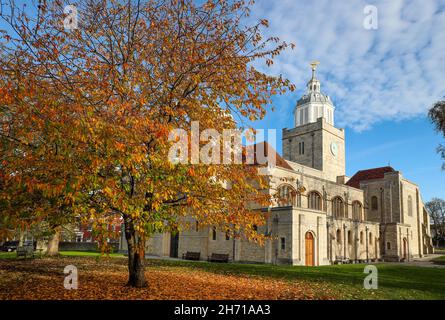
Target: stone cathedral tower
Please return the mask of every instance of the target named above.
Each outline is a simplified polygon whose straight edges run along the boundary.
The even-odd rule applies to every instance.
[[[295,127],[292,129],[283,129],[282,141],[283,151],[283,155],[286,160],[292,161],[318,170],[323,171],[325,177],[332,181],[337,181],[337,176],[345,176],[345,154],[344,129],[337,129],[334,125],[334,112],[335,108],[329,96],[325,95],[321,92],[320,82],[316,77],[316,70],[318,62],[311,62],[312,76],[307,85],[307,93],[298,100],[294,112],[294,119]]]

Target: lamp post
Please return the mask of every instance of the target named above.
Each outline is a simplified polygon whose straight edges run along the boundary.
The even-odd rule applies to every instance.
[[[368,243],[369,245],[368,236],[368,232],[369,228],[367,225],[365,229],[366,233],[366,261],[368,262],[369,258]]]
[[[237,231],[233,230],[233,234],[232,249],[232,261],[235,262],[236,254],[236,232]]]
[[[344,231],[343,229],[344,247],[344,258],[346,261],[347,255],[347,237],[346,233],[347,227],[345,223],[343,226]]]
[[[327,229],[327,253],[329,262],[332,262],[331,255],[331,239],[330,230],[331,224],[328,220],[326,223]]]
[[[279,247],[278,239],[275,239],[273,242],[274,246],[273,244],[273,264],[277,264],[278,258],[278,245]],[[272,235],[277,235],[278,233],[278,228],[279,220],[278,216],[276,216],[273,218]]]

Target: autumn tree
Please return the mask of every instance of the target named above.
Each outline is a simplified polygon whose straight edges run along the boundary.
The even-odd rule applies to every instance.
[[[10,41],[10,37],[7,33],[4,37],[7,41],[0,44],[1,53],[0,66],[0,117],[1,121],[0,134],[1,151],[0,166],[0,204],[3,215],[8,217],[9,225],[14,224],[20,231],[29,230],[33,224],[45,223],[49,228],[50,239],[47,252],[50,255],[57,255],[61,226],[74,220],[73,209],[74,196],[77,184],[76,175],[82,175],[81,160],[72,156],[76,151],[76,144],[70,128],[73,118],[65,115],[59,110],[63,108],[60,97],[51,101],[51,81],[46,80],[36,71],[43,66],[35,64],[21,47],[24,43]],[[23,55],[19,56],[21,49]]]
[[[145,286],[144,268],[145,242],[154,232],[176,232],[188,227],[187,217],[199,221],[200,225],[216,226],[261,243],[263,239],[254,226],[263,224],[265,217],[257,208],[271,204],[269,195],[264,190],[268,178],[259,174],[257,167],[244,163],[235,165],[223,162],[195,163],[192,152],[187,154],[187,161],[174,162],[168,154],[176,140],[170,138],[172,130],[183,129],[192,142],[190,130],[193,121],[198,123],[200,132],[210,127],[220,133],[225,129],[236,129],[238,125],[234,119],[256,120],[263,117],[274,96],[294,88],[286,79],[261,72],[256,66],[260,64],[270,65],[275,57],[289,45],[274,37],[264,39],[260,33],[268,24],[266,19],[250,24],[248,19],[251,2],[239,1],[210,0],[198,5],[190,0],[174,0],[112,1],[73,1],[70,13],[64,13],[61,1],[40,1],[33,10],[20,8],[12,4],[1,12],[9,27],[2,31],[5,44],[1,47],[2,92],[0,103],[2,123],[2,175],[11,187],[16,182],[28,192],[39,192],[57,200],[49,214],[35,211],[34,215],[56,220],[62,206],[72,207],[72,214],[92,220],[95,227],[116,214],[123,217],[128,248],[129,285],[137,287]],[[216,157],[224,155],[222,148],[211,151]],[[202,146],[210,141],[198,138],[198,144]]]
[[[445,238],[445,200],[438,198],[434,198],[425,204],[428,209],[433,226],[432,227],[435,232],[435,238],[437,248],[442,240],[443,242]]]
[[[436,131],[441,132],[445,138],[445,101],[439,101],[429,110],[428,115],[432,123],[434,124]],[[437,152],[441,155],[442,159],[444,159],[445,161],[445,146],[441,145],[439,145],[437,149]],[[445,162],[442,167],[445,171]]]

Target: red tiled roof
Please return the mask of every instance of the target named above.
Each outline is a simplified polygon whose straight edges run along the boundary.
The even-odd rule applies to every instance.
[[[364,170],[361,170],[356,173],[350,178],[346,184],[346,185],[357,188],[360,188],[360,182],[363,181],[383,178],[385,173],[391,172],[395,172],[395,171],[392,167],[388,166],[384,167],[382,167]]]
[[[275,149],[266,142],[261,142],[256,144],[255,144],[254,148],[255,152],[254,151],[255,156],[254,161],[255,164],[258,164],[257,158],[258,146],[265,144],[263,155],[266,157],[269,155],[269,151],[271,154],[275,153],[276,165],[278,167],[284,168],[287,169],[292,170],[292,168],[278,153]]]

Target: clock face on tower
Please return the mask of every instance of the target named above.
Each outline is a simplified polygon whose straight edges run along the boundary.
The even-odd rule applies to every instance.
[[[330,150],[333,156],[336,157],[338,153],[338,145],[334,142],[332,142],[330,146]]]

